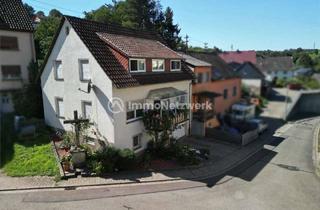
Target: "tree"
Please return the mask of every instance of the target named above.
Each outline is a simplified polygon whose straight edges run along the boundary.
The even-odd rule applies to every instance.
[[[304,53],[300,55],[297,61],[297,64],[304,67],[311,67],[313,66],[313,62],[312,59],[309,54],[305,53]]]
[[[54,16],[52,17],[48,17],[42,20],[38,26],[35,33],[35,40],[36,44],[37,58],[41,60],[44,59],[44,58],[48,51],[52,43],[55,34],[59,26],[60,20],[60,18]]]
[[[173,12],[171,8],[169,7],[167,7],[163,18],[162,12],[159,16],[159,20],[163,23],[162,24],[160,23],[158,27],[159,27],[158,30],[170,48],[175,49],[179,48],[178,47],[178,44],[182,41],[180,35],[179,37],[180,30],[178,25],[173,23]]]
[[[62,17],[62,13],[58,10],[56,9],[52,9],[49,13],[49,17],[61,18]]]
[[[15,110],[17,114],[22,115],[28,118],[34,117],[37,118],[43,118],[43,112],[42,93],[41,89],[40,80],[36,79],[38,78],[39,71],[38,64],[34,62],[30,62],[29,67],[28,65],[29,75],[29,84],[25,85],[24,86],[24,87],[13,94],[13,101]]]
[[[23,7],[24,5],[24,7],[27,11],[30,17],[34,17],[33,16],[35,12],[34,8],[26,3],[24,3]]]

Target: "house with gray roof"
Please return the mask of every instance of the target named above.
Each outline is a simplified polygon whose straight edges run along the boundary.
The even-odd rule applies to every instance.
[[[30,62],[35,60],[35,53],[32,21],[22,3],[21,0],[0,0],[0,82],[0,112],[13,112],[14,108],[12,100],[12,96],[13,92],[23,87],[23,85],[28,83],[28,66]]]
[[[265,81],[265,76],[260,70],[257,66],[250,62],[245,62],[233,71],[241,78],[242,84],[243,85],[247,87],[250,91],[251,94],[257,95],[261,95],[262,89],[266,82]]]
[[[293,68],[294,70],[294,65],[293,58],[290,56],[283,56],[281,57],[261,57],[257,58],[257,66],[263,73],[266,77],[266,80],[271,81],[275,79],[290,79],[294,77],[294,73]]]

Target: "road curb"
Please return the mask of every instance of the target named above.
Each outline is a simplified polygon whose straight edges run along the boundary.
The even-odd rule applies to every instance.
[[[314,129],[313,136],[313,161],[315,170],[315,174],[320,178],[320,151],[318,151],[319,142],[320,130],[320,122],[318,122]]]
[[[200,176],[188,179],[182,178],[163,179],[146,181],[137,181],[119,182],[111,183],[93,184],[75,185],[57,186],[35,187],[19,188],[5,189],[1,189],[0,192],[28,191],[37,190],[41,190],[62,189],[72,189],[90,187],[112,186],[123,185],[138,184],[159,183],[178,181],[186,180],[193,181],[199,181],[223,175],[228,171],[238,166],[253,156],[263,148],[259,147],[259,149],[257,149],[252,152],[245,157],[238,161],[232,164],[228,167],[216,173],[204,176]],[[204,168],[209,166],[205,166],[201,168]],[[190,171],[193,168],[189,168]]]

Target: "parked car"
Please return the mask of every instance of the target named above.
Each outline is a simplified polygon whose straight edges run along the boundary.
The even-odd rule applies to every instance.
[[[256,119],[251,119],[249,122],[256,124],[258,127],[258,133],[260,134],[264,132],[266,129],[267,131],[268,125],[264,120],[255,118]]]

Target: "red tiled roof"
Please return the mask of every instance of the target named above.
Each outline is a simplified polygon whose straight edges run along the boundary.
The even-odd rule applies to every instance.
[[[157,58],[178,59],[183,59],[177,53],[164,45],[160,42],[156,40],[147,39],[121,35],[108,33],[97,33],[100,38],[108,44],[119,51],[123,53],[128,57],[141,58]]]
[[[256,56],[256,52],[252,50],[250,51],[228,51],[220,53],[219,56],[221,58],[226,62],[229,63],[234,62],[242,64],[242,63],[246,62],[250,62],[254,64],[258,63],[257,62]]]

